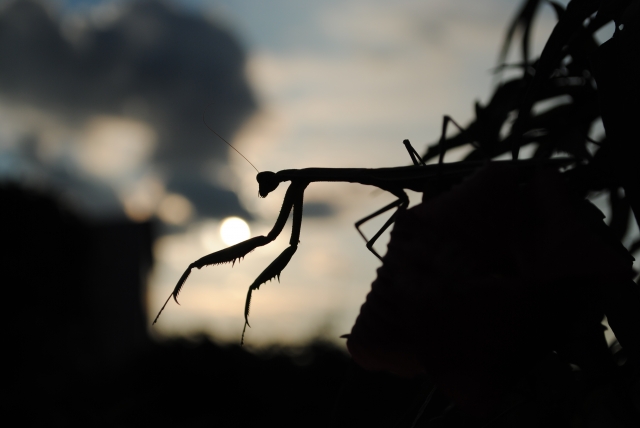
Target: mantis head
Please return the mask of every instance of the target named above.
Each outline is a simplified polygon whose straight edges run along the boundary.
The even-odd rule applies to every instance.
[[[276,178],[276,174],[274,172],[266,171],[257,174],[256,178],[259,184],[259,193],[260,197],[264,198],[271,192],[277,188],[279,184],[279,180]]]

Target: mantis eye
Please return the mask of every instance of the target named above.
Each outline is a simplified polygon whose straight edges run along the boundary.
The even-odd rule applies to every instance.
[[[274,172],[266,171],[257,174],[256,178],[259,184],[259,193],[260,197],[265,197],[271,192],[277,188],[279,184],[279,180],[276,178],[276,174]]]

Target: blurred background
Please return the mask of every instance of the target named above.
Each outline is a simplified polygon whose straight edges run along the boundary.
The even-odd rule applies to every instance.
[[[199,347],[204,360],[211,350],[230,345],[238,355],[246,291],[257,275],[288,245],[289,225],[275,243],[256,250],[239,263],[193,271],[180,296],[181,307],[171,301],[155,326],[150,324],[186,267],[196,259],[246,238],[268,233],[278,215],[286,185],[261,200],[258,196],[255,169],[209,130],[202,121],[229,141],[262,172],[313,167],[394,167],[411,163],[401,141],[407,137],[420,153],[439,138],[444,113],[463,125],[472,118],[474,101],[486,101],[495,82],[492,71],[509,21],[520,3],[507,0],[292,1],[222,0],[149,1],[105,0],[7,0],[0,2],[0,175],[7,252],[19,256],[9,261],[10,321],[17,326],[8,337],[20,346],[15,358],[26,364],[42,365],[42,349],[57,350],[48,358],[42,373],[59,373],[38,387],[44,396],[55,395],[67,366],[85,373],[127,367],[131,374],[152,363],[137,360],[155,343],[182,343],[154,361],[175,367],[185,346]],[[354,222],[392,201],[394,197],[361,185],[316,183],[307,189],[300,247],[279,282],[266,283],[254,294],[245,350],[273,349],[274,345],[295,348],[311,343],[331,345],[340,364],[347,364],[341,335],[350,331],[379,265],[353,227]],[[532,56],[538,55],[556,20],[550,8],[544,5],[536,21]],[[307,367],[309,354],[291,351],[287,357],[291,367]],[[384,221],[381,217],[364,225],[371,237]],[[445,160],[456,161],[464,154],[452,150]],[[382,237],[375,246],[383,253],[388,238]],[[598,34],[605,41],[613,30],[607,27]]]
[[[149,325],[189,262],[232,244],[233,236],[223,240],[219,229],[225,218],[239,217],[249,225],[235,240],[268,232],[278,214],[286,185],[262,200],[257,196],[256,170],[202,124],[203,113],[209,126],[227,139],[261,171],[315,167],[390,167],[410,164],[401,140],[408,138],[419,151],[438,139],[443,113],[463,124],[473,117],[473,101],[486,101],[492,86],[492,72],[507,23],[519,4],[508,0],[466,1],[311,1],[113,1],[109,0],[2,1],[0,21],[0,179],[55,193],[83,219],[93,224],[120,222],[149,227],[152,262],[141,291],[146,330],[157,338],[203,332],[225,342],[239,341],[247,288],[256,276],[287,246],[289,225],[277,241],[252,253],[238,265],[211,267],[192,273],[181,296],[181,306],[170,303],[155,327]],[[271,343],[299,343],[319,335],[339,344],[339,335],[349,332],[379,265],[353,227],[354,222],[393,200],[393,196],[361,185],[317,183],[308,187],[300,248],[279,282],[271,282],[255,294],[247,344],[260,347]],[[533,46],[539,52],[555,20],[549,7],[538,17]],[[364,225],[371,237],[385,218]],[[385,237],[376,246],[384,252]],[[448,162],[461,155],[451,151]]]

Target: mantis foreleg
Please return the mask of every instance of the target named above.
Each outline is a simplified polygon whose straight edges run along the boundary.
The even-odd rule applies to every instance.
[[[245,323],[242,334],[241,341],[241,346],[243,343],[246,326],[250,326],[248,321],[252,292],[253,290],[257,290],[263,284],[277,277],[279,279],[281,272],[285,268],[295,252],[296,252],[299,241],[302,220],[303,202],[304,191],[310,182],[297,181],[292,183],[287,191],[287,196],[290,196],[293,208],[292,231],[289,246],[261,273],[251,285],[248,290],[245,306]],[[291,209],[290,206],[286,211],[286,215],[282,214],[285,212],[285,203],[283,207],[274,228],[269,235],[277,230],[276,236],[280,233]]]
[[[205,266],[229,263],[234,264],[236,260],[241,259],[256,248],[267,244],[275,240],[282,230],[296,201],[299,199],[301,206],[302,195],[308,183],[292,183],[286,193],[280,213],[273,228],[266,236],[258,236],[247,240],[222,250],[207,255],[190,264],[179,280],[173,291],[167,299],[152,323],[155,324],[169,301],[173,297],[178,304],[177,297],[190,274],[192,269],[196,268],[200,269]],[[296,245],[299,238],[300,230],[300,224],[296,225],[296,211],[294,208],[294,225],[292,239],[296,236]],[[267,272],[271,266],[259,277],[259,278]],[[287,265],[285,262],[282,268]],[[299,222],[301,222],[301,213],[300,218]]]

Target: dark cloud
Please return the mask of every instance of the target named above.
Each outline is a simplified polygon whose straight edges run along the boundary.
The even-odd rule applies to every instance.
[[[308,202],[304,204],[304,215],[307,217],[329,217],[335,215],[335,207],[330,204],[322,202]]]
[[[178,193],[197,203],[197,208],[199,213],[212,217],[221,218],[234,215],[248,219],[252,218],[251,214],[241,207],[238,197],[235,193],[228,190],[222,189],[207,182],[200,180],[189,179],[189,177],[179,176],[170,182],[168,186],[169,191]]]
[[[0,97],[11,102],[32,105],[55,113],[71,123],[81,124],[88,118],[96,114],[124,115],[145,121],[155,128],[160,138],[154,161],[168,177],[168,184],[186,174],[193,182],[204,176],[203,171],[213,157],[226,158],[228,148],[202,125],[202,114],[206,105],[207,122],[221,135],[230,137],[255,109],[256,104],[244,74],[245,55],[231,34],[200,16],[181,12],[163,3],[152,1],[134,2],[107,26],[86,25],[74,41],[66,36],[56,18],[39,2],[18,0],[6,5],[0,14]],[[231,211],[240,209],[237,197],[230,207]]]

